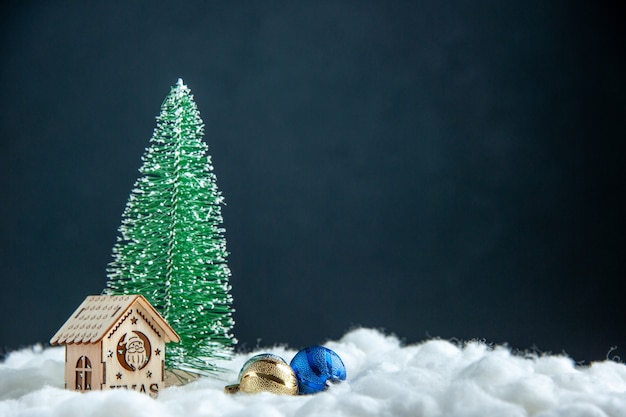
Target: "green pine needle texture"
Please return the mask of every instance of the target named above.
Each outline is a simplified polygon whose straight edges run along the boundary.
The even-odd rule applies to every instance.
[[[221,211],[223,198],[218,188],[207,146],[203,140],[204,126],[189,88],[179,79],[163,102],[153,135],[142,159],[141,176],[136,182],[124,211],[117,241],[112,250],[113,261],[107,267],[108,277],[106,294],[140,294],[146,297],[178,334],[181,339],[180,343],[172,343],[167,346],[166,367],[206,375],[220,370],[214,364],[215,360],[229,359],[236,341],[231,333],[234,323],[229,281],[231,273],[227,264],[227,254]]]

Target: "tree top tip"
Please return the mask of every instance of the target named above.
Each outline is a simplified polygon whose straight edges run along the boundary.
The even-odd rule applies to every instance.
[[[178,78],[176,85],[172,87],[172,91],[177,97],[181,97],[186,94],[184,93],[188,93],[190,92],[189,88],[185,85],[182,79],[183,78]]]

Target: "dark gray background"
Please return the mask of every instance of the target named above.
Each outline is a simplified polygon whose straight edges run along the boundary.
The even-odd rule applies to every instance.
[[[604,358],[613,345],[619,347],[612,355],[626,356],[624,297],[624,141],[626,137],[626,107],[624,10],[598,2],[556,1],[331,1],[263,2],[18,2],[2,9],[0,55],[0,279],[0,348],[5,351],[48,340],[86,295],[100,293],[123,210],[162,101],[179,76],[190,86],[206,125],[206,137],[227,205],[224,210],[237,322],[234,330],[242,348],[281,343],[299,347],[338,337],[356,325],[382,328],[412,343],[430,337],[481,338],[523,349],[566,352],[581,362]]]

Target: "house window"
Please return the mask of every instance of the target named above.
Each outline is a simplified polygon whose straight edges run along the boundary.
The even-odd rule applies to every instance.
[[[81,356],[78,360],[76,366],[75,390],[82,391],[91,390],[91,384],[92,368],[90,360],[85,356]]]

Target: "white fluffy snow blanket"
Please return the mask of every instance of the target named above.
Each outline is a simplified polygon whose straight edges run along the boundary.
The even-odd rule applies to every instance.
[[[267,393],[226,395],[223,390],[224,385],[237,382],[236,376],[246,359],[258,353],[269,352],[277,354],[289,362],[296,351],[282,347],[270,348],[238,355],[226,365],[232,372],[224,376],[224,380],[205,378],[181,387],[172,387],[161,391],[157,399],[133,391],[115,390],[80,394],[63,389],[63,348],[27,349],[12,352],[0,366],[0,416],[116,417],[269,416],[359,416],[387,416],[520,417],[525,416],[558,417],[626,417],[626,365],[609,360],[578,367],[569,357],[550,355],[518,355],[501,346],[492,347],[481,342],[457,344],[442,340],[431,340],[415,345],[403,346],[397,338],[372,329],[358,329],[350,332],[338,341],[329,341],[323,344],[338,353],[346,365],[348,377],[344,383],[333,386],[326,392],[307,396],[280,396]]]

